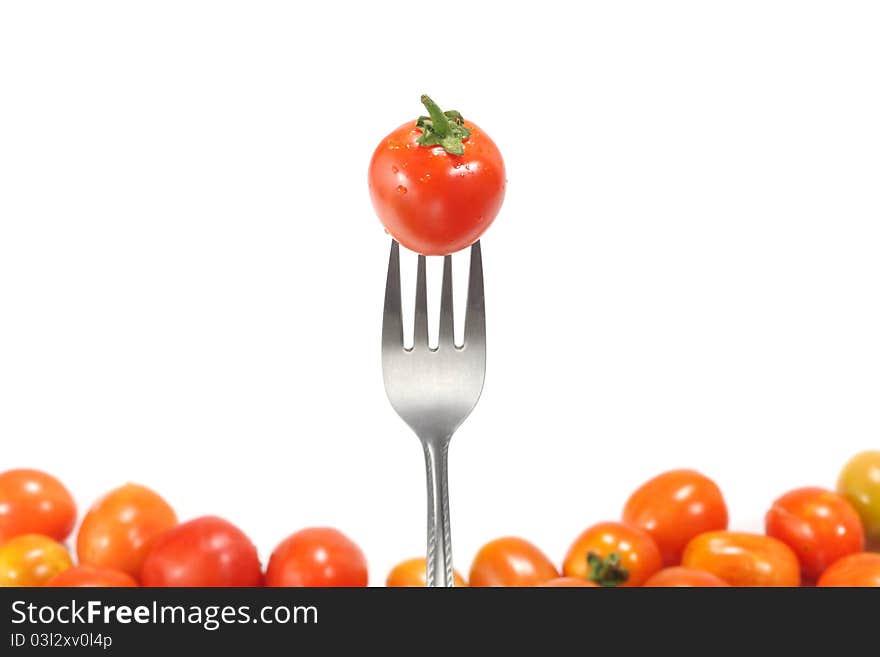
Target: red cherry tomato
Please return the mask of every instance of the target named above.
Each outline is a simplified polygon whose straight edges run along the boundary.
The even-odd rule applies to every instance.
[[[30,469],[15,469],[0,473],[0,544],[18,535],[29,534],[39,534],[61,541],[65,540],[73,529],[76,518],[76,506],[70,493],[56,478],[42,471]]]
[[[195,519],[179,525],[156,537],[143,565],[140,582],[147,587],[253,587],[262,585],[262,572],[256,548],[242,531],[227,521],[218,517],[208,516]]]
[[[64,546],[48,537],[35,534],[25,534],[13,538],[0,545],[0,587],[9,586],[35,587],[42,586],[56,575],[72,567],[72,561],[68,552]]]
[[[681,567],[668,567],[654,574],[644,583],[644,587],[725,587],[729,586],[724,580],[709,572]]]
[[[683,556],[682,565],[689,568],[710,572],[733,586],[750,587],[796,587],[800,585],[800,567],[795,553],[784,543],[772,537],[741,532],[715,531],[702,534],[691,541],[686,548]]]
[[[97,568],[85,565],[80,565],[64,571],[47,581],[45,585],[49,587],[136,587],[138,582],[124,571],[102,568]]]
[[[636,527],[617,522],[601,522],[587,529],[577,538],[568,551],[563,564],[563,572],[565,576],[592,580],[603,586],[640,586],[652,575],[662,568],[662,559],[658,548],[649,534]]]
[[[110,492],[94,504],[85,517],[78,533],[77,550],[80,564],[123,571],[134,577],[138,577],[144,560],[152,542],[156,536],[177,524],[176,514],[163,498],[149,488],[135,484],[127,484]]]
[[[515,537],[504,537],[489,542],[480,549],[474,559],[470,572],[469,581],[471,587],[534,587],[559,576],[557,569],[545,554],[533,544],[523,539]]]
[[[396,565],[389,574],[386,580],[386,587],[426,587],[426,562],[425,558],[414,558],[402,562]],[[456,569],[454,572],[454,587],[466,587],[467,583]]]
[[[272,553],[266,573],[266,585],[273,587],[365,587],[368,582],[367,564],[364,554],[354,542],[338,530],[330,528],[308,528],[296,532],[280,543]]]
[[[818,580],[817,585],[821,587],[880,587],[880,554],[863,552],[846,556],[836,562],[827,569]]]
[[[725,502],[718,486],[710,479],[695,471],[682,469],[666,472],[646,482],[633,493],[626,503],[622,517],[624,522],[641,528],[652,536],[663,556],[664,566],[679,565],[684,548],[692,538],[707,531],[727,529],[728,514]]]
[[[464,248],[476,241],[495,219],[504,198],[506,179],[504,164],[498,148],[485,132],[469,121],[463,121],[454,113],[442,113],[426,95],[421,99],[431,113],[432,120],[419,126],[416,121],[405,123],[383,139],[373,154],[369,169],[369,189],[374,209],[387,230],[402,245],[423,255],[446,255]],[[438,136],[441,129],[451,132],[444,140]],[[431,144],[422,144],[427,139]]]
[[[862,551],[865,543],[863,528],[858,513],[843,496],[821,488],[808,487],[790,491],[775,501],[765,518],[766,534],[782,541],[792,549],[798,557],[803,575],[808,579],[815,580],[833,563],[846,555]]]

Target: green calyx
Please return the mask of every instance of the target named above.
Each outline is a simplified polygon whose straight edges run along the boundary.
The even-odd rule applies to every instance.
[[[628,580],[629,576],[629,571],[621,565],[621,558],[619,554],[613,552],[604,558],[594,552],[589,552],[587,556],[588,570],[587,578],[601,586],[610,587],[618,586]]]
[[[420,116],[415,124],[422,132],[417,143],[422,146],[432,146],[439,145],[447,152],[454,155],[462,155],[464,151],[463,140],[469,137],[471,133],[470,129],[464,126],[464,119],[459,112],[452,110],[443,112],[435,102],[426,95],[421,95],[421,101],[428,111],[429,116]]]

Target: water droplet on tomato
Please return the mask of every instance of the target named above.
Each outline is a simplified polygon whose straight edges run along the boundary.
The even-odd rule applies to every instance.
[[[396,189],[398,193],[402,195],[407,193],[407,187],[406,187],[402,185],[398,185]]]
[[[424,175],[419,177],[419,181],[424,183],[425,182],[429,181],[431,177],[429,172],[424,174]]]
[[[397,174],[399,171],[398,167],[393,165],[391,166],[391,170],[393,174]]]

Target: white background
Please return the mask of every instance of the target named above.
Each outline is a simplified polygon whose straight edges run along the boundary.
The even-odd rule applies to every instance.
[[[187,518],[211,512],[226,516],[252,536],[265,560],[275,543],[297,528],[320,523],[339,526],[365,548],[376,585],[394,562],[424,551],[424,479],[420,446],[384,399],[379,354],[381,308],[388,243],[369,203],[365,171],[373,148],[388,131],[421,113],[421,92],[465,114],[492,135],[507,160],[509,187],[502,213],[484,240],[490,353],[484,397],[453,440],[451,452],[453,535],[457,566],[465,572],[478,546],[497,535],[522,534],[559,561],[573,536],[594,521],[616,517],[628,493],[643,480],[670,467],[692,466],[716,478],[726,494],[734,527],[760,530],[765,509],[785,489],[804,484],[832,485],[847,456],[880,443],[880,38],[880,7],[872,2],[428,3],[154,2],[3,2],[0,15],[0,468],[32,465],[62,477],[83,506],[126,480],[156,487]]]

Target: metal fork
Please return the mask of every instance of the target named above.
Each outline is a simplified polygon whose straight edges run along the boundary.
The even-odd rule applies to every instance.
[[[418,436],[423,446],[426,461],[428,510],[427,567],[427,586],[453,587],[453,572],[448,494],[448,447],[452,435],[475,407],[484,383],[486,351],[484,294],[481,253],[479,241],[471,247],[469,280],[463,345],[454,344],[451,255],[444,257],[440,311],[439,344],[435,350],[428,347],[426,256],[418,255],[413,348],[404,349],[401,297],[399,245],[392,240],[385,295],[382,338],[382,360],[384,384],[389,401],[398,414]]]

